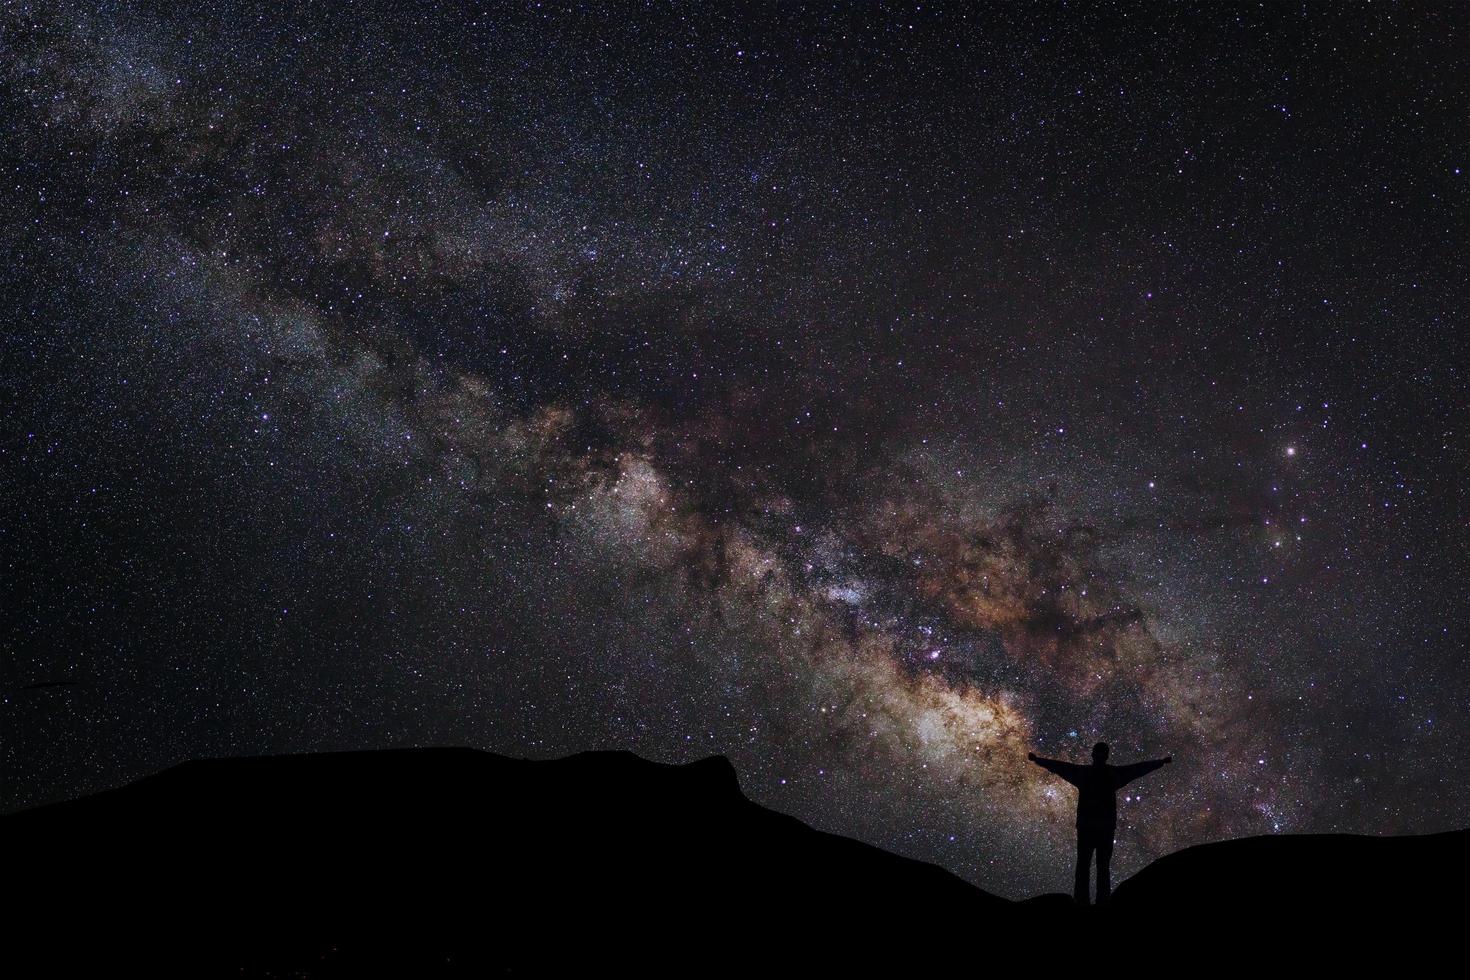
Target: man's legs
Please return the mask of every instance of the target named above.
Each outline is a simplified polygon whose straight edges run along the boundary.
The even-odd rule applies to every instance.
[[[1102,905],[1110,899],[1110,872],[1109,867],[1113,846],[1111,835],[1097,842],[1096,848],[1098,868],[1097,891],[1097,904]]]
[[[1078,849],[1074,888],[1074,898],[1077,903],[1084,905],[1089,903],[1090,879],[1090,867],[1094,846],[1091,834],[1079,828],[1078,841]]]

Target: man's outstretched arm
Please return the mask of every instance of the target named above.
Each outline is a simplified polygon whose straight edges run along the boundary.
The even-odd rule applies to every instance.
[[[1078,785],[1080,775],[1085,767],[1064,761],[1038,757],[1033,753],[1028,753],[1028,760],[1050,771],[1074,785]]]
[[[1172,761],[1172,756],[1167,756],[1163,758],[1136,763],[1130,765],[1114,767],[1115,781],[1115,786],[1120,788],[1130,782]]]

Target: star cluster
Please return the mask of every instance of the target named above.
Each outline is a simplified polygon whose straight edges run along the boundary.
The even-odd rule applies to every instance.
[[[1455,746],[1466,739],[1466,255],[1470,15],[1453,5],[1370,8],[892,5],[742,9],[713,6],[135,4],[12,3],[0,11],[0,248],[5,258],[0,524],[4,563],[0,802],[9,810],[105,788],[193,756],[449,743],[536,757],[615,747],[670,761],[729,754],[750,797],[819,826],[935,862],[1010,897],[1059,888],[1070,860],[1071,791],[1026,760],[1027,751],[1079,760],[1103,737],[1119,762],[1172,752],[1176,764],[1120,796],[1120,873],[1192,842],[1272,831],[1438,831],[1470,822]]]

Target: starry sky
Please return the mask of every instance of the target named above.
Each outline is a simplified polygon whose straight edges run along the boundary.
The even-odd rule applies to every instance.
[[[1470,187],[1470,7],[1454,5],[415,5],[6,2],[0,10],[0,560],[0,808],[11,810],[104,789],[192,757],[449,743],[538,758],[616,747],[668,762],[728,754],[750,798],[821,827],[936,863],[1009,898],[1067,887],[1074,794],[1025,753],[1082,761],[1100,737],[1120,763],[1172,753],[1175,764],[1120,792],[1119,874],[1194,842],[1271,832],[1423,832],[1470,825],[1467,629],[1467,222]]]

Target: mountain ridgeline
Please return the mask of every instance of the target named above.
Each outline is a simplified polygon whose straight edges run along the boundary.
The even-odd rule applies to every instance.
[[[1464,915],[1457,887],[1470,866],[1470,831],[1416,837],[1284,836],[1227,841],[1188,849],[1155,862],[1118,887],[1110,908],[1081,910],[1059,894],[1016,903],[988,894],[940,868],[819,830],[745,799],[730,761],[718,756],[682,766],[657,764],[623,752],[598,752],[545,761],[518,760],[467,749],[425,749],[195,761],[94,796],[0,817],[14,959],[65,964],[79,957],[176,966],[204,975],[352,976],[391,970],[409,975],[546,973],[595,966],[701,973],[751,972],[801,962],[854,965],[996,962],[1024,956],[1083,957],[1092,937],[1162,928],[1177,943],[1205,924],[1293,936],[1307,919],[1422,935]]]

